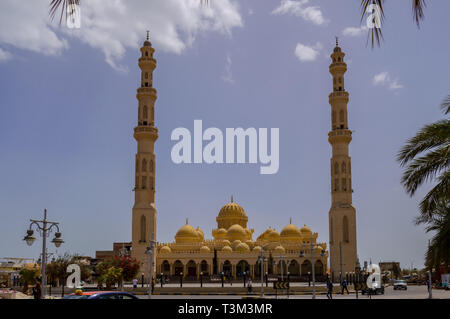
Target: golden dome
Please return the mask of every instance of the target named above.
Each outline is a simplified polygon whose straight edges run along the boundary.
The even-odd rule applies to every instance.
[[[232,252],[232,248],[229,246],[224,246],[221,251],[224,252]]]
[[[221,239],[225,238],[227,233],[226,229],[222,228],[218,228],[220,229],[214,229],[212,232],[213,237],[216,239]]]
[[[234,248],[241,243],[241,240],[234,240],[231,244],[232,247]]]
[[[176,243],[177,242],[197,242],[202,240],[202,233],[201,233],[197,230],[196,230],[190,225],[186,223],[186,225],[182,226],[177,232],[175,236]]]
[[[260,253],[258,252],[261,252],[262,249],[261,246],[255,246],[252,251]]]
[[[280,234],[281,237],[301,237],[301,232],[299,228],[291,223],[289,224],[283,228]]]
[[[231,245],[230,241],[225,239],[226,240],[224,240],[220,243],[222,243],[222,246],[230,246]]]
[[[267,240],[272,241],[279,241],[280,237],[279,233],[275,230],[274,229],[270,231],[267,235]]]
[[[303,236],[307,235],[311,236],[312,234],[312,232],[310,228],[305,225],[300,229],[300,231]]]
[[[210,248],[207,246],[203,246],[200,248],[200,252],[203,253],[208,253],[210,252]]]
[[[218,228],[228,228],[234,224],[238,224],[246,229],[247,225],[248,218],[243,208],[238,204],[234,202],[232,196],[231,202],[223,206],[220,210],[216,220],[218,224]]]
[[[285,253],[285,248],[280,245],[279,246],[275,247],[275,250],[274,248],[275,253]]]
[[[250,250],[249,246],[245,243],[241,243],[239,244],[235,247],[235,251],[242,252],[249,252]]]
[[[160,250],[159,252],[160,254],[171,253],[171,248],[168,246],[163,246]]]
[[[238,224],[233,224],[227,231],[227,238],[232,241],[237,240],[245,241],[246,240],[248,236],[246,231],[242,226]]]

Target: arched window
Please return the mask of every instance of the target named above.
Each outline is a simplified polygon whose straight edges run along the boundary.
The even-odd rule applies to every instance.
[[[346,178],[342,178],[342,187],[345,192],[347,189],[347,182]]]
[[[347,216],[344,216],[343,219],[343,241],[345,242],[349,242],[349,233],[348,224],[348,220]]]
[[[340,120],[340,122],[344,122],[344,112],[342,109],[339,114]]]
[[[333,223],[333,219],[331,216],[330,221],[330,243],[331,243],[335,242],[333,241],[334,235]]]
[[[337,175],[339,172],[339,164],[336,162],[334,166],[334,173]]]
[[[346,173],[346,164],[347,163],[343,162],[341,168],[342,166],[342,171],[341,169],[342,173]]]
[[[144,158],[142,162],[142,171],[145,172],[147,171],[147,162],[145,158]]]
[[[337,191],[339,190],[339,179],[335,179],[335,186],[334,190]]]
[[[144,105],[143,110],[143,118],[146,119],[147,119],[148,115],[148,110],[146,105]]]
[[[146,176],[142,176],[142,188],[145,189],[146,187],[146,183],[147,185],[146,180]]]
[[[140,224],[140,242],[146,242],[146,218],[143,214],[141,217]]]
[[[150,172],[153,172],[154,168],[154,163],[152,159],[150,162]]]

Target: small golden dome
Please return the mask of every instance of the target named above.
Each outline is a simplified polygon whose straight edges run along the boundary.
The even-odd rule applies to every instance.
[[[235,247],[235,251],[242,252],[249,252],[250,250],[249,246],[245,243],[241,243],[239,244]]]
[[[267,236],[267,240],[272,241],[279,241],[280,237],[279,233],[275,230],[274,229],[268,233]]]
[[[260,253],[258,252],[261,252],[262,249],[261,246],[255,246],[252,251]]]
[[[160,254],[171,253],[171,248],[168,246],[163,246],[160,250],[159,252]]]
[[[285,248],[283,246],[279,245],[280,246],[275,247],[274,251],[276,252],[274,253],[285,253]]]
[[[203,253],[208,253],[210,252],[210,248],[207,246],[203,246],[200,248],[200,252]]]
[[[198,242],[202,240],[202,237],[201,233],[196,230],[190,225],[186,223],[186,225],[182,226],[178,231],[175,236],[176,243],[177,242]]]
[[[220,243],[222,243],[222,246],[230,246],[231,245],[230,241],[225,239],[226,240],[224,240]]]
[[[232,252],[232,248],[229,246],[224,246],[221,251],[224,252]]]
[[[220,229],[214,229],[212,232],[213,237],[217,239],[221,239],[225,238],[227,233],[226,229],[222,228],[218,228]]]
[[[307,235],[311,236],[312,234],[312,232],[310,228],[305,225],[300,229],[300,231],[303,236]]]
[[[288,224],[288,225],[284,227],[280,234],[281,237],[301,237],[301,233],[300,229],[296,226],[292,224]]]
[[[248,237],[247,234],[246,230],[240,225],[238,224],[233,224],[227,231],[227,235],[226,237],[230,240],[234,241],[235,240],[239,240],[244,241]]]
[[[243,243],[239,240],[234,240],[231,244],[232,247],[235,248],[237,246],[241,243]]]

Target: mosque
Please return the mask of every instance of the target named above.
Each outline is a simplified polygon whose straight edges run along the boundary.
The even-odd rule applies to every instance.
[[[135,201],[132,212],[132,245],[131,254],[143,263],[143,270],[149,269],[149,258],[145,251],[151,242],[154,246],[152,266],[154,273],[171,277],[176,276],[195,280],[202,276],[226,275],[230,278],[237,278],[245,274],[254,278],[260,278],[262,270],[264,275],[289,276],[293,279],[309,276],[313,270],[317,277],[326,276],[328,269],[328,256],[330,258],[331,268],[329,274],[335,280],[338,275],[348,271],[354,271],[356,262],[356,211],[352,204],[351,165],[348,150],[352,132],[348,129],[347,114],[348,92],[345,91],[343,74],[347,71],[343,53],[336,40],[336,46],[331,56],[330,72],[333,76],[333,91],[329,97],[331,108],[331,130],[329,134],[329,142],[332,146],[333,154],[331,161],[331,193],[332,203],[329,213],[330,241],[330,257],[327,249],[327,243],[317,241],[318,235],[305,225],[300,228],[290,222],[280,232],[270,227],[253,240],[254,230],[248,227],[248,217],[243,207],[232,200],[223,206],[216,217],[217,227],[211,231],[212,239],[205,239],[204,230],[189,225],[188,220],[175,234],[175,241],[170,243],[161,243],[156,240],[157,229],[156,225],[157,213],[155,206],[155,163],[154,144],[158,137],[158,130],[155,125],[154,110],[157,92],[153,85],[153,72],[156,67],[154,51],[147,32],[147,38],[140,50],[141,54],[138,64],[141,70],[141,86],[137,89],[138,111],[138,123],[134,130],[134,137],[137,142],[137,151],[135,161]]]

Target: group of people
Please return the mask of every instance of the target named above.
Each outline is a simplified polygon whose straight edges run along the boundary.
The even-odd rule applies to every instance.
[[[333,284],[331,280],[327,280],[327,297],[328,299],[332,299],[333,289]],[[345,290],[349,295],[348,285],[347,281],[344,279],[341,283],[341,294],[344,295]]]

